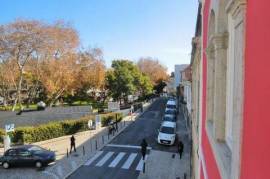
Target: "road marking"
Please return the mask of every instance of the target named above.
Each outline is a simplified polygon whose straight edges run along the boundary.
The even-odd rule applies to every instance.
[[[112,144],[108,144],[105,146],[112,147],[116,147],[129,148],[141,149],[141,146],[126,145],[122,145]],[[147,149],[151,150],[153,148],[151,147],[147,147]]]
[[[114,160],[110,163],[109,167],[115,167],[120,161],[124,156],[126,153],[124,152],[120,152]]]
[[[112,156],[114,152],[109,152],[95,165],[97,166],[101,167],[100,166],[104,165],[105,162]]]
[[[53,173],[51,173],[47,171],[45,171],[41,172],[47,175],[51,176],[55,179],[59,179],[59,177]]]
[[[76,163],[75,161],[71,161],[71,163],[72,169],[76,169],[77,164]]]
[[[63,175],[63,171],[61,166],[57,167],[57,172],[60,177],[64,176]]]
[[[137,155],[137,153],[134,153],[130,154],[130,155],[127,160],[122,167],[124,169],[129,169],[129,168],[136,157]]]
[[[95,160],[104,152],[102,151],[98,151],[95,155],[94,157],[93,157],[84,164],[86,166],[88,166]]]
[[[137,171],[142,171],[143,170],[143,166],[144,160],[143,162],[143,157],[142,157],[139,163],[136,168]],[[147,160],[148,156],[147,154],[145,157],[145,162]]]

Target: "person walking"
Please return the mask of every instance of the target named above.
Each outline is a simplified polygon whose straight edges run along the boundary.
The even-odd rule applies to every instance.
[[[148,144],[147,143],[145,139],[143,139],[141,145],[141,151],[143,159],[144,161],[145,159],[145,157],[147,149]]]
[[[75,153],[76,152],[76,148],[75,141],[76,140],[73,134],[70,139],[70,145],[71,143],[70,152],[71,154],[72,150],[73,148]]]
[[[184,149],[184,145],[182,141],[180,140],[179,139],[178,146],[178,152],[181,160],[182,157],[182,154]]]

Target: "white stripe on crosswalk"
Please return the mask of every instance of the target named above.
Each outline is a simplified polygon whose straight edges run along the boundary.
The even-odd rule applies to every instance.
[[[104,165],[105,162],[112,156],[114,152],[109,152],[95,165],[97,166],[101,167],[100,166]]]
[[[88,166],[95,160],[104,152],[102,151],[98,151],[95,155],[94,157],[93,157],[84,164],[84,165]]]
[[[137,153],[132,153],[128,158],[127,160],[122,167],[124,169],[129,169],[129,168],[136,157],[137,155]]]
[[[110,163],[109,167],[115,167],[120,161],[124,156],[125,154],[125,152],[120,152],[114,160]]]
[[[143,164],[144,162],[142,157],[139,163],[136,168],[137,171],[142,171],[143,169]],[[145,157],[145,161],[147,159],[148,155],[146,155]]]

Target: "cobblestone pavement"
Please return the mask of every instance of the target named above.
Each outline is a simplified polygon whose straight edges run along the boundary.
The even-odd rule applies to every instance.
[[[24,112],[20,115],[16,115],[16,112],[4,111],[0,111],[0,128],[4,128],[5,124],[9,124],[14,123],[15,127],[22,126],[33,126],[54,121],[56,121],[66,119],[74,119],[78,118],[91,114],[90,110],[90,106],[73,106],[71,107],[56,107],[48,108],[47,107],[45,111],[38,111]]]

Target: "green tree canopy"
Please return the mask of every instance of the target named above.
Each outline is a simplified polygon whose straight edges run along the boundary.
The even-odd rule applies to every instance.
[[[152,92],[152,88],[153,88],[151,83],[149,77],[148,77],[142,73],[134,63],[128,60],[114,60],[112,63],[112,69],[109,69],[106,73],[106,88],[108,89],[109,93],[115,100],[119,100],[123,99],[127,102],[128,95],[132,95],[136,94],[141,96],[146,95]]]

